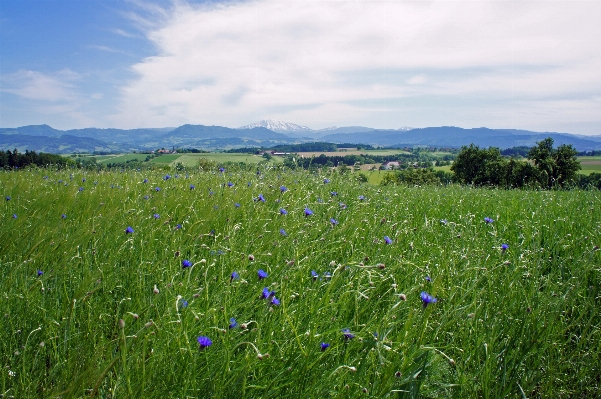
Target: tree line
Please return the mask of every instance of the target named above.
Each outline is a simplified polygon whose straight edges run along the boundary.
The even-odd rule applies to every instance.
[[[12,151],[8,150],[6,151],[0,150],[0,168],[7,169],[23,168],[29,165],[35,165],[39,167],[52,166],[64,167],[72,165],[76,165],[74,161],[58,155],[47,153],[31,151],[26,150],[25,153],[20,153],[16,148]]]

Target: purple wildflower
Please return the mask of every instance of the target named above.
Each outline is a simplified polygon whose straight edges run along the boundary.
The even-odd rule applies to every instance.
[[[329,195],[333,196],[337,196],[339,194],[337,192],[333,191],[329,193],[331,194]]]
[[[330,182],[330,180],[326,178],[323,180],[324,185],[325,184],[331,183]]]
[[[312,278],[314,281],[317,280],[317,279],[319,276],[315,270],[312,270],[311,273]]]
[[[509,250],[509,245],[507,244],[502,244],[501,247],[501,249],[504,253],[508,248]]]
[[[156,213],[152,216],[156,219],[159,219],[160,217],[160,215]]]
[[[270,295],[270,289],[269,291],[268,287],[264,287],[264,288],[261,295],[261,299],[267,299]]]
[[[384,240],[387,245],[393,244],[392,243],[393,241],[388,236],[384,236]]]
[[[6,196],[5,199],[6,201],[10,201],[11,199],[11,197],[10,196]]]
[[[280,304],[280,300],[274,296],[273,297],[271,301],[271,304],[277,306],[281,305]]]
[[[44,273],[42,270],[37,270],[37,276],[42,276]]]
[[[190,266],[192,266],[192,262],[186,259],[184,259],[181,264],[182,264],[182,268],[192,267]]]
[[[313,215],[313,211],[308,208],[305,208],[304,211],[305,216],[308,216]]]
[[[258,275],[259,280],[260,280],[264,279],[268,277],[268,275],[263,269],[259,269],[257,273]]]
[[[431,278],[428,276],[426,276],[425,279],[427,282],[431,282]]]
[[[62,214],[61,217],[63,219],[65,219],[67,217],[66,214]]]
[[[143,183],[148,183],[148,179],[145,178],[143,181]]]
[[[155,191],[157,191],[157,192],[161,190],[161,188],[159,187],[155,187]]]
[[[236,203],[234,204],[236,208],[239,208],[241,205],[238,203]]]
[[[359,195],[358,199],[361,201],[364,201],[365,199],[366,198],[362,195]]]
[[[284,208],[280,208],[279,212],[280,212],[281,215],[287,215],[288,213]]]
[[[194,190],[195,189],[195,185],[191,184],[190,184],[189,188],[191,189],[189,190]]]
[[[219,172],[223,173],[224,171],[225,173],[225,168],[221,167],[219,168]]]
[[[130,226],[129,226],[125,229],[125,233],[128,234],[130,234],[134,232],[134,229]]]
[[[446,219],[441,219],[440,222],[442,225],[447,225],[448,223]]]
[[[256,200],[257,201],[266,202],[266,201],[263,195],[261,194],[260,193]]]
[[[163,178],[164,180],[168,180],[172,177],[168,174],[164,176]]]
[[[189,304],[187,300],[183,299],[181,299],[179,303],[179,308],[182,309],[188,307],[188,303]]]
[[[234,185],[234,183],[230,182],[227,183],[228,187],[233,187]]]
[[[212,345],[212,342],[210,338],[205,336],[199,336],[197,339],[198,342],[200,346],[200,349],[203,349]]]
[[[84,189],[85,188],[81,187],[79,189],[80,192],[84,191]]]
[[[239,278],[239,274],[235,271],[233,271],[230,276],[230,282],[234,281],[232,280],[237,280]]]
[[[346,328],[341,330],[343,333],[345,340],[349,340],[354,338],[355,337],[350,331],[350,329]]]
[[[333,218],[330,218],[330,223],[334,226],[338,224],[340,223],[335,219]]]
[[[321,351],[324,352],[329,346],[330,348],[330,344],[328,343],[322,342],[320,345]]]
[[[287,236],[287,235],[286,231],[282,228],[280,230],[280,234],[283,236]]]
[[[182,227],[182,225],[181,224],[177,224],[175,228],[177,230],[181,229]]]
[[[229,330],[230,329],[237,328],[238,324],[234,317],[230,318]]]
[[[147,200],[148,198],[149,200],[149,196],[147,195],[146,194],[143,198]]]
[[[12,217],[13,219],[17,219],[17,214],[13,214]]]
[[[428,294],[424,291],[422,292],[421,292],[420,296],[423,303],[423,307],[426,308],[428,304],[437,302],[437,298],[434,297]]]
[[[287,187],[283,186],[280,186],[280,190],[282,193],[287,191],[288,190]]]
[[[488,217],[485,217],[484,220],[487,224],[489,223],[493,223],[494,221],[494,220]]]

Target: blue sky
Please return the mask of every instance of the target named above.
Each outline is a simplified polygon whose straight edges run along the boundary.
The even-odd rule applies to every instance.
[[[367,1],[351,0],[329,1],[297,0],[214,1],[0,0],[0,128],[45,123],[57,128],[108,127],[128,128],[178,126],[186,123],[237,127],[263,119],[276,119],[316,128],[356,125],[385,128],[440,126],[511,128],[601,135],[601,1]]]

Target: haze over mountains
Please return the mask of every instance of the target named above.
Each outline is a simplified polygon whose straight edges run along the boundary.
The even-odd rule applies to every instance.
[[[579,136],[566,133],[543,132],[534,132],[525,130],[476,128],[470,129],[448,126],[411,129],[407,127],[389,130],[358,126],[336,127],[315,130],[308,127],[275,120],[264,120],[235,129],[221,126],[185,125],[174,128],[109,129],[89,128],[61,131],[46,125],[34,125],[15,128],[0,128],[0,149],[9,150],[16,148],[20,151],[30,150],[57,153],[86,152],[100,151],[123,152],[149,150],[160,148],[195,148],[213,150],[243,147],[268,147],[276,145],[315,141],[323,141],[337,143],[369,144],[383,147],[404,146],[457,147],[473,143],[481,147],[495,146],[503,149],[518,146],[533,146],[536,142],[551,136],[557,145],[570,144],[580,151],[601,150],[601,136]]]

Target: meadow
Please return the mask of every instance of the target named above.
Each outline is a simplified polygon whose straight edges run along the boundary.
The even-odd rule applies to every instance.
[[[538,191],[473,189],[453,185],[442,187],[374,186],[334,172],[287,171],[266,165],[260,171],[164,172],[156,171],[102,172],[33,170],[0,173],[0,317],[0,395],[17,398],[195,398],[200,397],[247,398],[414,398],[599,397],[601,381],[601,211],[600,191]]]

